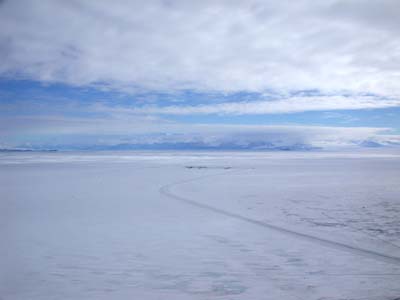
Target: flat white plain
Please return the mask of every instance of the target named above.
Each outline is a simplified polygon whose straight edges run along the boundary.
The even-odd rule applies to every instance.
[[[29,299],[319,299],[393,299],[400,297],[400,153],[377,150],[357,153],[349,152],[257,152],[232,153],[214,152],[128,152],[2,153],[0,157],[0,232],[2,239],[0,250],[0,300]]]

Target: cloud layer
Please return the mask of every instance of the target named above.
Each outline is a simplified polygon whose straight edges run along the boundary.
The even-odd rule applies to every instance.
[[[106,108],[98,105],[98,110],[109,110],[113,111],[140,114],[161,114],[180,115],[203,114],[229,114],[238,115],[261,114],[269,114],[292,113],[310,111],[350,110],[361,109],[374,109],[400,106],[400,100],[394,99],[383,99],[373,96],[354,96],[350,97],[340,96],[315,96],[311,97],[292,97],[284,99],[269,101],[233,102],[204,105],[198,105],[186,106],[182,105],[176,106],[148,106],[133,108]]]
[[[397,98],[400,94],[400,21],[398,17],[400,2],[395,0],[349,1],[334,0],[320,1],[303,0],[299,1],[126,1],[119,0],[107,1],[5,0],[0,6],[0,74],[9,77],[27,78],[51,82],[60,82],[77,85],[98,85],[127,91],[148,90],[161,90],[168,91],[187,90],[231,92],[246,91],[318,89],[325,92],[346,90],[354,93],[367,92]]]
[[[385,121],[385,112],[377,111],[382,121],[357,123],[358,128],[321,126],[334,124],[343,109],[347,121],[357,120],[350,110],[391,108],[394,114],[400,105],[400,2],[396,0],[337,0],[315,1],[310,0],[288,1],[257,0],[195,1],[171,0],[148,1],[64,0],[0,0],[0,79],[5,91],[0,91],[0,145],[68,143],[72,144],[165,143],[203,143],[211,146],[229,143],[248,145],[256,143],[328,145],[350,145],[367,141],[365,145],[384,144],[398,144],[400,139],[393,128],[399,123]],[[227,123],[235,118],[257,124],[257,115],[278,114],[264,118],[293,126],[262,125],[213,125],[208,123]],[[322,112],[328,122],[307,118],[313,112]],[[9,78],[13,82],[28,79],[26,84],[8,86]],[[305,112],[297,125],[294,115]],[[50,88],[46,89],[47,83],[63,83]]]
[[[149,117],[121,114],[123,115],[114,114],[113,116],[85,118],[58,116],[33,116],[5,117],[0,119],[0,129],[3,134],[0,147],[69,148],[91,147],[95,145],[104,146],[123,144],[139,144],[144,145],[184,143],[200,144],[215,147],[228,144],[244,148],[248,147],[271,145],[277,146],[308,145],[316,147],[351,146],[367,141],[390,145],[400,145],[400,135],[391,135],[392,131],[390,128],[358,127],[301,126],[293,125],[289,126],[265,125],[187,124]]]

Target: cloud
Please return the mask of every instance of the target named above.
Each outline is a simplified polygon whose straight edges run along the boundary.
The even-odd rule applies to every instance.
[[[189,124],[168,120],[173,115],[249,115],[295,113],[310,111],[330,112],[325,118],[355,120],[333,113],[340,110],[374,109],[400,106],[400,22],[397,13],[400,9],[400,2],[395,0],[266,1],[262,0],[234,1],[191,1],[169,0],[164,1],[46,0],[7,0],[0,3],[0,78],[27,79],[48,83],[62,83],[86,88],[63,94],[63,87],[41,95],[42,88],[36,86],[31,92],[17,86],[1,93],[0,143],[38,142],[103,143],[138,142],[153,143],[196,141],[212,144],[231,142],[243,144],[261,141],[279,143],[309,143],[315,145],[348,145],[361,140],[396,144],[399,138],[388,128],[361,127],[285,126]],[[91,93],[95,89],[107,90],[103,93]],[[310,124],[313,120],[304,120],[303,124]]]
[[[49,148],[61,146],[70,146],[74,148],[81,146],[129,144],[146,144],[185,143],[200,143],[217,147],[223,144],[233,144],[241,146],[256,144],[271,143],[278,146],[283,146],[299,144],[303,144],[321,147],[340,146],[348,146],[366,140],[389,144],[398,144],[400,140],[399,135],[391,135],[391,128],[356,127],[302,126],[294,125],[286,126],[268,125],[188,124],[151,117],[123,115],[114,115],[110,116],[83,118],[51,115],[33,116],[22,116],[4,117],[0,119],[0,144],[11,147],[34,146]]]
[[[324,1],[303,0],[299,1],[178,1],[89,1],[35,0],[31,1],[14,0],[2,2],[0,6],[0,75],[13,78],[26,78],[48,82],[60,82],[79,86],[92,85],[128,91],[149,90],[175,91],[184,90],[233,92],[246,91],[318,89],[325,92],[346,90],[354,93],[369,92],[390,97],[400,97],[400,28],[397,13],[400,9],[400,2],[395,0],[349,1],[334,0]]]
[[[189,123],[171,120],[162,115],[144,113],[143,109],[139,114],[135,108],[112,106],[101,104],[94,105],[90,103],[84,104],[72,103],[68,104],[56,102],[52,104],[48,103],[36,110],[32,109],[36,102],[18,102],[1,104],[0,131],[0,145],[19,146],[36,146],[48,148],[57,147],[61,145],[74,148],[81,146],[129,144],[199,143],[217,147],[224,144],[233,144],[242,147],[249,145],[259,145],[271,143],[280,146],[303,144],[321,147],[340,146],[347,146],[367,140],[382,144],[392,145],[399,143],[400,139],[390,127],[352,127],[314,126],[294,124],[288,125],[251,125],[229,124],[209,124],[205,122]],[[231,103],[236,110],[212,110],[216,113],[258,113],[260,108],[264,114],[266,108],[259,107],[257,102],[245,111],[240,107],[240,103]],[[282,103],[277,106],[280,112],[287,111],[287,107],[293,109],[293,105]],[[336,118],[344,116],[330,113],[323,116]],[[188,113],[187,108],[183,107],[179,113]],[[166,107],[166,111],[170,113],[170,108]],[[231,104],[225,103],[223,107]]]
[[[122,113],[143,114],[159,114],[180,115],[203,114],[230,114],[234,115],[265,114],[295,113],[299,112],[312,111],[346,110],[365,109],[374,109],[400,106],[400,100],[394,99],[384,99],[374,96],[354,96],[350,97],[342,96],[315,96],[309,97],[305,96],[299,97],[294,96],[285,99],[264,101],[238,102],[231,102],[203,105],[195,105],[187,106],[183,105],[175,106],[145,106],[132,108],[124,107],[114,107],[112,108],[96,104],[95,109],[99,111],[110,111]]]

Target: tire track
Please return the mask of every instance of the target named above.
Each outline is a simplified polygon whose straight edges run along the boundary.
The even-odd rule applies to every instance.
[[[165,185],[159,188],[159,193],[172,199],[177,200],[195,207],[215,213],[227,217],[242,221],[268,229],[289,236],[327,247],[360,255],[392,264],[400,265],[400,257],[390,255],[373,250],[363,248],[319,237],[293,230],[278,226],[239,214],[206,204],[199,202],[178,195],[170,191],[172,187],[216,176],[226,175],[229,172],[219,173],[220,174],[207,175],[186,180],[176,182]]]

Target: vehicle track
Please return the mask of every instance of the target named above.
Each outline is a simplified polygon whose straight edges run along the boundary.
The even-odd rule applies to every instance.
[[[195,207],[228,217],[255,225],[296,238],[304,240],[324,246],[372,258],[373,259],[383,261],[388,263],[400,265],[400,257],[390,255],[372,250],[359,247],[319,237],[293,230],[278,226],[262,221],[216,207],[193,200],[178,195],[170,191],[172,187],[204,179],[211,177],[225,175],[232,172],[226,172],[222,173],[202,176],[190,179],[174,182],[163,186],[159,188],[159,193],[172,199],[177,200]]]

